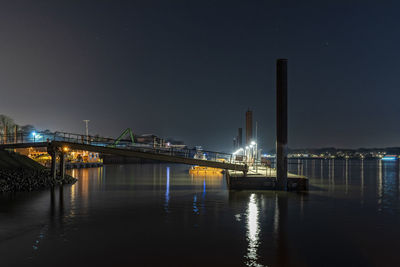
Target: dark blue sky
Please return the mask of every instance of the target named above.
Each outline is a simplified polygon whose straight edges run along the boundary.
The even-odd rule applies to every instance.
[[[265,149],[273,149],[275,141],[275,62],[277,58],[289,58],[289,147],[315,147],[328,146],[349,147],[400,146],[399,100],[400,52],[399,48],[400,34],[400,4],[395,1],[146,1],[13,1],[3,2],[0,11],[0,112],[12,116],[20,124],[33,124],[39,127],[74,132],[84,132],[83,119],[90,119],[90,132],[115,137],[128,126],[138,133],[154,133],[183,140],[192,145],[202,145],[210,149],[230,150],[238,127],[244,127],[245,112],[248,107],[254,111],[254,121],[258,121],[260,142]]]

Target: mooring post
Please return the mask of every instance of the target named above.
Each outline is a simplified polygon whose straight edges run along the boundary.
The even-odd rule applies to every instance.
[[[287,188],[287,125],[288,115],[287,108],[287,59],[277,59],[276,87],[277,91],[276,106],[277,110],[276,131],[276,153],[277,185],[277,189],[284,190],[288,189]]]
[[[61,181],[63,181],[65,176],[65,155],[62,151],[60,154],[60,171]]]

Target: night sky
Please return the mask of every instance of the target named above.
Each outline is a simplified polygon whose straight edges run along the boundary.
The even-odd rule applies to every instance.
[[[287,58],[289,63],[289,146],[293,148],[306,147],[371,147],[400,146],[400,92],[399,88],[400,68],[400,3],[395,1],[150,1],[1,1],[0,18],[0,113],[10,115],[18,124],[32,124],[43,129],[84,133],[83,119],[90,119],[90,133],[116,137],[128,126],[136,133],[150,133],[183,140],[190,145],[201,145],[209,149],[232,151],[232,138],[237,135],[237,128],[245,125],[245,111],[250,107],[259,126],[259,142],[266,151],[275,147],[275,63],[277,58]]]

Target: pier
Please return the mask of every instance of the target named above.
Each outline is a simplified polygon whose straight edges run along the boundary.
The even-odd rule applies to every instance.
[[[195,157],[199,151],[194,149],[166,147],[144,146],[134,144],[132,131],[128,128],[118,139],[113,139],[96,136],[83,135],[61,132],[57,132],[53,134],[41,134],[41,140],[36,140],[34,134],[33,141],[25,136],[18,137],[17,133],[14,134],[14,142],[0,144],[0,149],[12,149],[32,147],[46,147],[48,153],[51,157],[51,171],[52,177],[56,177],[58,169],[61,177],[64,177],[66,168],[81,167],[81,165],[66,165],[65,154],[70,150],[77,150],[101,153],[103,155],[110,155],[135,158],[156,161],[202,166],[225,170],[229,188],[234,189],[263,190],[307,190],[309,181],[306,177],[288,173],[288,162],[287,155],[288,133],[287,59],[278,59],[276,67],[276,94],[276,170],[265,164],[261,164],[256,155],[249,158],[238,155],[220,152],[206,151],[201,151],[202,157]],[[252,113],[249,109],[246,113],[246,144],[251,146],[255,145],[255,151],[257,151],[257,143],[252,140]],[[131,142],[125,142],[121,140],[122,136],[128,133],[131,137]],[[242,133],[239,127],[238,144],[241,144]],[[59,158],[59,168],[56,167]],[[13,138],[5,138],[6,141]],[[242,147],[237,151],[243,151]]]
[[[65,172],[65,169],[87,167],[93,167],[97,164],[78,164],[73,165],[65,162],[65,150],[82,150],[101,153],[103,155],[111,155],[144,159],[166,162],[217,168],[225,170],[227,180],[230,189],[239,190],[280,190],[282,185],[279,181],[279,175],[275,169],[262,164],[253,164],[249,167],[246,163],[237,161],[234,154],[210,151],[202,151],[207,155],[207,159],[197,159],[193,157],[196,152],[194,149],[182,149],[143,147],[133,146],[123,142],[116,146],[111,145],[116,141],[113,139],[109,139],[69,133],[57,133],[53,135],[43,136],[46,141],[32,142],[28,139],[21,139],[14,143],[0,144],[0,149],[11,149],[33,147],[45,147],[52,159],[51,164],[51,173],[55,177],[58,171],[62,177]],[[307,190],[308,186],[308,180],[306,177],[287,173],[287,190]],[[59,166],[56,166],[58,157]]]
[[[58,169],[63,177],[66,168],[65,155],[66,151],[75,150],[81,150],[93,152],[97,152],[102,154],[153,160],[164,162],[176,163],[217,168],[225,170],[233,170],[241,172],[244,174],[248,171],[248,165],[242,162],[235,161],[234,155],[229,153],[209,151],[201,151],[208,156],[204,159],[198,159],[193,156],[198,152],[194,149],[179,149],[156,147],[146,147],[136,146],[122,142],[115,146],[116,139],[98,137],[69,133],[56,132],[55,134],[47,135],[42,134],[42,139],[37,142],[33,142],[27,138],[16,139],[14,142],[10,142],[6,144],[0,144],[0,149],[11,149],[35,147],[46,147],[48,153],[51,157],[51,172],[54,178]],[[57,169],[57,157],[59,160],[59,166]]]
[[[230,189],[239,190],[279,190],[281,185],[278,181],[277,176],[277,172],[275,168],[264,166],[258,166],[256,170],[250,168],[245,177],[242,172],[231,170],[227,170],[226,175],[227,183]],[[294,174],[290,173],[287,173],[287,185],[286,183],[287,190],[292,191],[292,190],[301,191],[308,189],[308,179],[304,176]]]

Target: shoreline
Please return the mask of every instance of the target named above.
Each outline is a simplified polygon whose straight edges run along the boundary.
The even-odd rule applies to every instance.
[[[59,185],[69,184],[73,184],[78,180],[70,175],[65,175],[64,179],[60,179],[62,178],[58,174],[56,179],[53,179],[51,176],[50,170],[46,169],[25,169],[22,168],[18,169],[0,169],[0,193],[11,192],[25,192],[38,191],[50,188]]]

